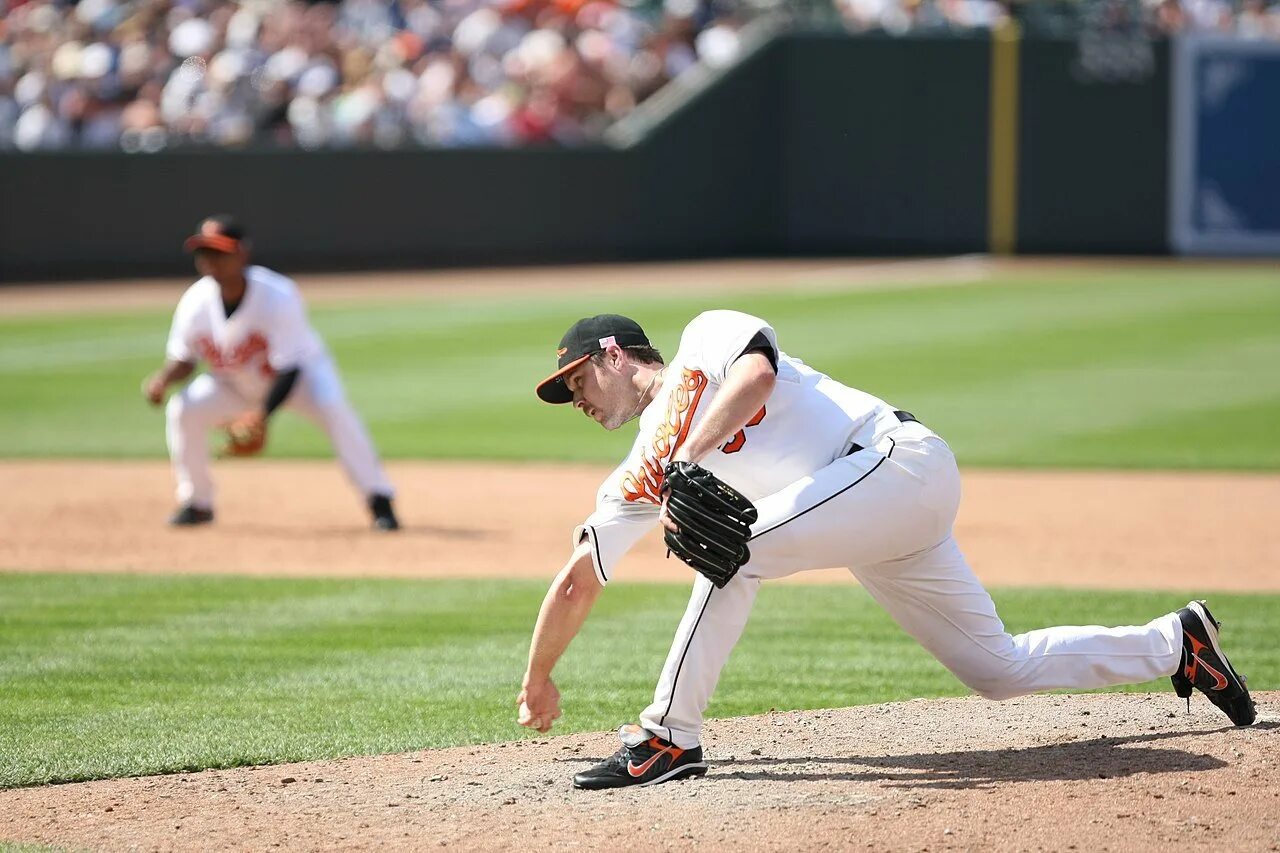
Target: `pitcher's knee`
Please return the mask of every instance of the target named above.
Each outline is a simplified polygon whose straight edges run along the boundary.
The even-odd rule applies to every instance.
[[[981,688],[973,688],[982,698],[993,701],[1003,701],[1024,695],[1024,691],[1013,685],[1005,684],[998,685],[988,685]]]
[[[954,674],[968,687],[983,698],[995,701],[1002,701],[1022,695],[1026,692],[1022,686],[1021,672],[1022,668],[1020,661],[992,660],[978,670],[970,669],[963,672],[953,670]]]

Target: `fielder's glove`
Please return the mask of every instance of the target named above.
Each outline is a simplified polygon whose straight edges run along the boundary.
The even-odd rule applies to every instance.
[[[266,442],[266,419],[260,411],[249,411],[239,416],[227,425],[227,441],[222,451],[224,456],[236,457],[255,456],[264,449]]]
[[[709,579],[718,588],[723,588],[750,557],[747,542],[750,537],[750,525],[757,520],[757,510],[749,499],[710,472],[695,463],[673,461],[665,469],[666,512],[679,529],[678,533],[666,531],[664,539],[669,551]]]

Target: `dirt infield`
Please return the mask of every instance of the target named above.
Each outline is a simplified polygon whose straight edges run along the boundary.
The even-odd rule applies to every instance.
[[[1261,694],[1259,723],[1235,730],[1201,697],[1188,716],[1170,694],[1036,697],[999,704],[974,698],[914,702],[831,711],[793,712],[710,722],[705,742],[713,769],[702,779],[607,793],[574,791],[569,777],[617,747],[612,734],[576,735],[505,744],[0,792],[0,836],[25,841],[102,849],[189,850],[561,849],[870,850],[1280,850],[1280,765],[1274,760],[1280,693]]]
[[[0,462],[0,570],[102,571],[411,577],[551,577],[569,552],[570,532],[588,513],[606,466],[400,463],[391,466],[406,529],[396,536],[369,533],[365,511],[333,462],[254,461],[221,462],[215,468],[221,492],[217,524],[205,529],[172,530],[162,523],[171,509],[171,481],[166,463]],[[1198,590],[1280,590],[1280,539],[1274,535],[1275,507],[1280,505],[1280,475],[967,471],[957,536],[980,577],[988,584]],[[617,576],[624,582],[651,580],[688,582],[688,568],[667,558],[655,531],[624,561]],[[495,511],[490,490],[475,485],[501,480],[508,495],[545,495],[549,481],[565,500],[530,499],[520,508],[520,519]],[[852,582],[843,569],[798,574],[797,581]]]

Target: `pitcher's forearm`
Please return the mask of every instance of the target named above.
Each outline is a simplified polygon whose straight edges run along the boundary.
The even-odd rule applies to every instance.
[[[592,578],[576,581],[568,569],[556,578],[543,601],[533,634],[526,677],[549,677],[555,665],[583,625],[599,594],[599,584]]]
[[[705,417],[693,430],[674,456],[674,461],[699,461],[713,450],[725,444],[755,416],[766,403],[774,388],[776,377],[772,365],[764,355],[750,354],[738,360],[730,370],[722,387],[713,400]]]

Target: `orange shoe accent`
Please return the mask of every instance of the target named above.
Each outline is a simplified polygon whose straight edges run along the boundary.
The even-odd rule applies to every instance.
[[[638,778],[644,775],[663,754],[671,754],[673,764],[685,751],[671,744],[662,748],[639,766],[628,760],[627,771],[633,778]],[[661,741],[655,737],[648,742],[649,746],[653,748],[661,747]]]
[[[1198,652],[1208,647],[1189,634],[1187,634],[1191,647],[1190,661],[1185,666],[1185,677],[1194,683],[1198,667],[1202,667],[1215,679],[1216,683],[1213,689],[1218,690],[1223,690],[1227,688],[1229,683],[1225,675],[1206,663],[1200,658]]]

